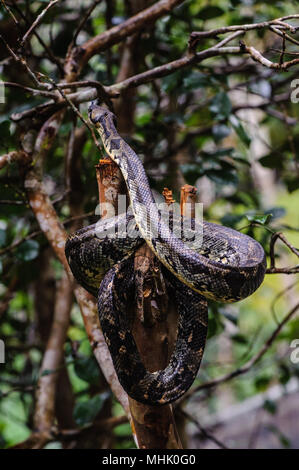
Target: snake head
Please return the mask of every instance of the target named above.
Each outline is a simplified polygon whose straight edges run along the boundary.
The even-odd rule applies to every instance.
[[[88,113],[90,121],[95,125],[99,123],[103,125],[112,123],[115,127],[116,125],[116,116],[108,109],[97,104],[97,100],[91,102],[88,109]]]

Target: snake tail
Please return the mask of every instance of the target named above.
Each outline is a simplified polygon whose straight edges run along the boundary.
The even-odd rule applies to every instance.
[[[130,330],[128,307],[134,298],[134,258],[133,256],[112,267],[102,281],[98,295],[98,308],[101,325],[106,342],[108,346],[119,381],[131,398],[148,405],[164,405],[175,401],[187,391],[194,381],[202,359],[207,334],[208,320],[208,312],[206,299],[183,284],[177,285],[178,281],[171,275],[167,275],[169,292],[173,295],[177,306],[179,317],[176,343],[168,364],[165,369],[154,372],[147,371],[142,361],[132,334]]]

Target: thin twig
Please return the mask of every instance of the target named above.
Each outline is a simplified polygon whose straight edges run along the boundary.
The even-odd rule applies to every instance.
[[[193,49],[201,39],[212,38],[217,38],[218,35],[225,34],[229,32],[240,31],[244,31],[246,32],[252,30],[263,29],[275,25],[284,29],[290,30],[290,28],[293,33],[296,29],[296,27],[293,27],[288,24],[283,22],[283,18],[275,19],[274,20],[257,23],[238,25],[225,26],[214,29],[213,30],[196,32],[192,32],[190,36],[189,45]],[[299,14],[289,15],[289,19],[299,18]]]
[[[43,230],[39,230],[32,232],[26,236],[19,240],[18,240],[10,245],[0,250],[0,256],[14,250],[16,248],[24,242],[28,240],[33,239],[42,234],[43,234]],[[81,215],[69,218],[62,222],[63,226],[67,226],[73,222],[78,220],[82,220],[88,217],[95,215],[93,210],[89,212]]]
[[[264,57],[255,48],[246,46],[244,42],[240,42],[240,46],[226,47],[220,47],[218,45],[194,54],[187,54],[178,59],[160,66],[155,67],[139,74],[132,76],[127,79],[113,85],[104,87],[105,94],[112,97],[116,96],[128,89],[133,87],[137,87],[142,84],[148,83],[158,78],[161,78],[181,69],[201,62],[206,59],[213,57],[232,54],[237,54],[247,53],[257,62],[268,68],[273,69],[286,70],[299,63],[299,59],[295,59],[281,64],[272,62]],[[93,100],[98,97],[98,90],[92,88],[84,91],[80,91],[69,95],[68,99],[77,104]],[[27,110],[10,117],[16,121],[32,116],[37,108],[31,110]],[[51,102],[43,104],[43,108],[52,104]]]
[[[1,0],[1,2],[6,10],[12,18],[18,28],[21,29],[19,23],[17,19],[10,8],[7,6],[4,0]]]
[[[22,85],[17,83],[11,82],[3,82],[4,86],[9,87],[15,88],[19,88],[25,91],[30,93],[34,96],[43,96],[54,99],[55,101],[57,98],[57,97],[55,93],[50,91],[36,89]]]
[[[21,42],[21,44],[23,47],[25,43],[33,32],[36,27],[40,24],[43,18],[49,9],[55,5],[60,0],[51,0],[47,6],[44,9],[38,16],[29,29],[25,34]]]
[[[249,360],[242,366],[233,371],[229,373],[219,377],[209,382],[204,383],[192,389],[186,393],[183,399],[189,398],[193,394],[205,389],[209,389],[215,387],[236,377],[248,372],[265,354],[271,346],[279,334],[282,329],[288,321],[292,318],[299,308],[299,303],[297,303],[289,312],[279,324],[259,351]]]
[[[272,315],[277,325],[279,324],[279,323],[275,309],[275,306],[278,300],[286,293],[292,289],[298,284],[299,280],[298,278],[295,282],[285,288],[277,294],[276,295],[272,301],[270,307]]]
[[[204,438],[208,439],[215,443],[218,447],[223,449],[227,449],[229,448],[214,436],[212,435],[210,431],[209,431],[200,424],[195,418],[185,411],[181,409],[179,411],[185,418],[193,423],[198,429]]]
[[[111,28],[83,43],[80,47],[82,54],[78,55],[78,51],[76,47],[68,54],[65,66],[66,76],[67,81],[74,81],[78,76],[84,66],[92,56],[120,42],[126,38],[141,30],[150,23],[152,23],[164,15],[167,14],[178,5],[184,1],[182,0],[160,0],[149,7],[141,11],[135,15],[129,18],[120,24]]]
[[[277,232],[272,235],[270,243],[270,257],[271,263],[270,267],[273,268],[275,267],[275,262],[274,247],[277,240],[278,238],[299,258],[299,250],[289,243],[285,236],[282,232]]]
[[[37,39],[46,52],[49,58],[52,62],[56,64],[60,72],[61,76],[63,75],[63,68],[59,58],[56,58],[51,49],[44,41],[35,29],[33,32],[34,35]],[[21,18],[25,21],[26,25],[30,24],[26,17],[22,11],[17,4],[15,0],[13,0],[14,9],[17,11]],[[22,33],[22,29],[20,27],[21,31]]]
[[[284,56],[286,48],[286,37],[285,33],[283,33],[282,44],[282,49],[279,60],[280,67],[283,64],[284,60]]]
[[[40,83],[35,73],[31,70],[26,61],[24,57],[20,57],[11,49],[9,45],[3,37],[4,36],[0,35],[0,38],[4,44],[10,54],[15,61],[23,66],[34,82],[38,87],[44,88],[48,88],[48,86],[49,85]]]
[[[75,114],[75,115],[79,117],[79,118],[88,129],[90,132],[95,144],[98,149],[102,152],[102,148],[99,142],[96,137],[93,127],[91,126],[71,100],[56,83],[53,79],[43,74],[41,75],[54,86],[58,91],[64,100],[68,103]]]
[[[283,32],[275,27],[274,26],[270,26],[270,30],[281,37],[285,36],[285,39],[294,44],[299,45],[299,41],[293,38],[284,32]]]
[[[24,205],[25,203],[24,201],[14,200],[0,200],[0,205]]]
[[[75,45],[76,45],[77,38],[80,32],[83,28],[86,22],[97,5],[103,1],[101,0],[95,0],[90,6],[86,12],[84,16],[80,22],[74,34],[73,38],[71,42],[70,47],[72,47]]]
[[[242,41],[240,41],[240,43],[241,51],[249,54],[253,60],[260,63],[264,66],[270,68],[284,70],[286,70],[295,65],[299,64],[299,59],[293,59],[293,60],[281,63],[277,63],[273,62],[266,58],[256,49],[252,46],[248,46]]]
[[[299,56],[299,52],[284,51],[286,52],[284,52],[286,55]],[[281,54],[283,51],[280,49],[270,48],[272,49],[269,49],[273,51]]]

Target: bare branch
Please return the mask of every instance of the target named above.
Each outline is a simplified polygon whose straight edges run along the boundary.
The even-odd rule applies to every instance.
[[[10,8],[7,6],[5,1],[3,0],[1,0],[1,2],[8,13],[11,17],[18,28],[20,29],[20,26],[18,21]]]
[[[282,70],[286,70],[291,67],[297,64],[299,64],[299,59],[294,59],[290,61],[276,63],[271,61],[266,58],[257,50],[254,47],[250,46],[246,46],[245,42],[240,42],[240,45],[242,52],[246,52],[251,56],[253,60],[260,63],[264,66],[270,68]]]
[[[275,263],[275,256],[274,249],[276,241],[279,239],[299,258],[299,250],[289,243],[284,234],[280,232],[276,232],[271,236],[270,247],[270,268],[268,268],[266,272],[267,274],[280,273],[292,274],[298,272],[299,272],[299,265],[292,267],[280,268],[276,268]]]
[[[46,52],[50,60],[57,65],[61,75],[63,75],[63,70],[62,66],[60,62],[60,59],[55,57],[51,50],[41,37],[35,29],[33,32],[34,35],[37,39]],[[17,11],[21,18],[25,21],[26,25],[30,24],[29,23],[21,8],[16,4],[16,0],[13,0],[14,9]],[[22,33],[22,29],[19,25],[19,28]]]
[[[246,32],[252,30],[263,29],[271,26],[272,25],[278,25],[278,27],[289,30],[293,33],[296,32],[297,27],[294,27],[288,24],[283,21],[284,18],[293,19],[299,18],[299,14],[295,14],[288,17],[286,17],[258,23],[247,24],[241,25],[234,25],[221,27],[208,31],[192,32],[190,36],[189,45],[193,49],[201,39],[212,38],[217,38],[218,35],[225,34],[229,32],[240,31]]]
[[[61,96],[69,105],[75,114],[75,115],[79,117],[79,118],[88,129],[90,132],[94,142],[97,148],[101,151],[101,147],[97,139],[93,128],[80,112],[79,110],[74,104],[68,96],[64,93],[62,89],[57,86],[54,80],[49,77],[48,77],[43,74],[42,76],[54,86],[58,91]]]
[[[71,43],[69,47],[69,49],[76,45],[77,38],[80,32],[83,28],[86,22],[97,5],[103,1],[101,0],[95,0],[90,6],[81,20],[75,32]]]
[[[279,63],[272,62],[266,58],[258,51],[254,47],[245,45],[241,40],[239,47],[222,47],[247,30],[264,28],[270,24],[276,24],[276,19],[271,22],[258,23],[251,25],[241,25],[219,28],[215,30],[191,33],[190,39],[191,49],[194,49],[193,39],[196,42],[198,38],[205,37],[215,37],[219,34],[234,31],[231,35],[214,46],[197,53],[188,53],[181,58],[130,77],[123,81],[110,86],[101,86],[98,82],[94,83],[95,87],[82,91],[71,94],[67,97],[75,104],[78,104],[96,99],[100,90],[100,97],[105,101],[118,96],[126,90],[168,75],[178,70],[202,61],[208,58],[224,55],[248,53],[254,61],[260,63],[267,68],[279,70],[286,70],[299,63],[299,59],[294,59],[290,61]],[[57,84],[56,87],[65,87],[68,82],[78,75],[79,72],[69,68],[71,64],[67,65],[71,60],[69,56],[66,62],[66,70],[71,74],[67,76],[67,83]],[[12,116],[12,120],[19,120],[31,116],[34,110],[27,110],[23,112]],[[148,10],[153,14],[151,8],[146,10],[133,17],[138,16],[139,20],[138,25],[142,24],[142,21],[150,15]],[[84,49],[80,64],[75,67],[83,66],[85,62],[87,52]],[[110,31],[116,29],[112,28],[96,38],[101,44],[99,37],[103,38]],[[88,84],[88,81],[74,82],[80,86],[84,86]],[[116,28],[123,27],[125,31],[125,22]],[[165,8],[166,2],[158,2],[155,7],[159,4],[163,3]],[[41,106],[44,107],[51,105],[51,102]],[[142,16],[146,11],[148,15]],[[299,15],[293,15],[296,19]],[[158,14],[162,14],[161,9]],[[285,29],[290,29],[286,25]],[[103,44],[107,40],[103,39]],[[89,81],[90,85],[94,84]]]
[[[186,55],[176,60],[154,68],[133,76],[123,81],[104,88],[109,95],[116,92],[120,93],[132,87],[136,87],[142,84],[148,83],[154,80],[171,74],[178,70],[196,63],[199,63],[208,58],[224,55],[248,53],[255,61],[259,62],[264,66],[275,69],[286,70],[299,63],[299,59],[295,59],[281,64],[272,62],[265,58],[257,50],[252,47],[248,47],[243,43],[238,47],[218,47],[218,45],[197,53]],[[86,91],[77,93],[72,95],[72,99],[76,102],[81,102],[93,100],[97,97],[96,90],[91,89]],[[232,36],[229,40],[233,40]]]
[[[38,16],[29,29],[25,34],[22,39],[21,43],[22,47],[31,35],[36,27],[40,24],[43,18],[49,9],[55,5],[60,0],[51,0],[49,3],[42,11]]]
[[[43,96],[54,99],[55,101],[57,98],[57,97],[55,93],[50,91],[36,89],[22,85],[17,83],[11,82],[3,82],[4,86],[14,88],[18,88],[30,93],[34,96]]]
[[[278,29],[273,26],[270,26],[270,30],[272,31],[281,37],[285,37],[285,39],[293,43],[294,44],[299,45],[299,41],[298,41],[290,36],[284,32],[280,32],[282,31]]]
[[[208,439],[213,442],[220,448],[224,449],[228,449],[228,447],[222,442],[214,436],[213,435],[210,431],[205,428],[192,416],[184,410],[180,409],[179,411],[185,418],[193,423],[198,429],[200,433],[204,438]]]
[[[183,2],[183,0],[161,0],[150,7],[129,18],[129,19],[120,24],[89,40],[82,45],[73,49],[66,59],[65,71],[66,73],[67,81],[73,81],[80,73],[82,69],[89,59],[94,55],[121,41],[126,37],[131,35],[140,30],[145,26],[171,11],[176,6]]]
[[[3,37],[4,36],[0,35],[0,38],[4,44],[12,58],[14,59],[14,61],[20,64],[24,67],[31,78],[38,87],[43,88],[48,88],[48,85],[40,83],[40,82],[37,77],[37,76],[31,69],[27,63],[24,57],[21,57],[16,54],[9,45]]]

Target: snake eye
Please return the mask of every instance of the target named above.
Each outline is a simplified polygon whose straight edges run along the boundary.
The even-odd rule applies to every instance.
[[[98,106],[97,100],[93,100],[93,102],[92,100],[88,108],[88,112],[90,113],[94,108],[94,107]]]

